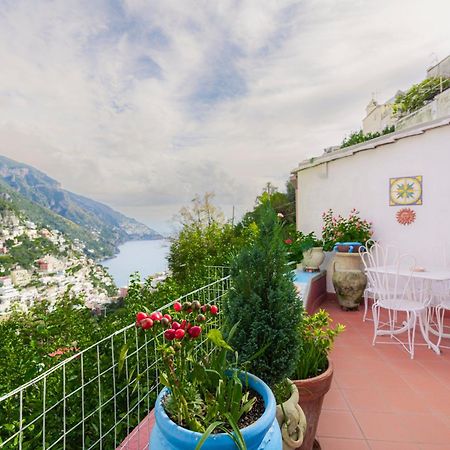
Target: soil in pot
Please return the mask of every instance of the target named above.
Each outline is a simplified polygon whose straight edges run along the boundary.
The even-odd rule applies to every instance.
[[[248,389],[249,393],[249,399],[255,398],[255,402],[251,410],[242,416],[238,423],[239,430],[253,424],[255,422],[264,414],[265,408],[264,401],[261,395],[254,390],[250,388]],[[166,409],[166,412],[170,419],[176,423],[183,428],[187,428],[186,424],[182,422],[180,423],[178,422],[176,417],[172,416]],[[229,431],[233,431],[231,425],[230,427],[228,423],[223,426]],[[213,431],[213,434],[222,432],[224,431],[218,428]],[[163,401],[163,404],[165,404],[169,396],[166,396]]]

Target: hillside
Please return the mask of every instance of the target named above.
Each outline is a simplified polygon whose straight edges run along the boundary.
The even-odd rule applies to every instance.
[[[14,201],[19,208],[24,210],[30,219],[40,224],[58,229],[73,239],[77,238],[84,241],[88,248],[93,249],[96,257],[102,257],[112,255],[120,244],[129,240],[150,239],[157,239],[162,238],[159,234],[145,225],[114,210],[108,206],[98,202],[62,189],[59,183],[42,172],[28,165],[0,156],[0,192],[15,192]]]

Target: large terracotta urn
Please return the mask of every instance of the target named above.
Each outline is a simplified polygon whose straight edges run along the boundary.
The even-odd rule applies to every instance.
[[[319,449],[320,447],[315,440],[315,437],[320,416],[324,397],[330,388],[333,374],[333,367],[331,361],[328,359],[328,367],[326,371],[315,377],[303,380],[294,380],[294,384],[297,386],[299,394],[299,402],[306,416],[307,427],[303,442],[296,450],[308,450]]]
[[[335,290],[338,301],[342,309],[347,310],[353,310],[357,309],[361,301],[367,282],[367,278],[363,271],[363,265],[359,253],[334,252],[333,260],[328,271]]]
[[[303,270],[312,272],[316,272],[320,270],[320,266],[323,262],[325,258],[325,255],[322,247],[314,247],[305,251],[303,254],[303,261],[302,259]]]
[[[358,309],[367,283],[367,276],[360,270],[334,270],[332,280],[336,293],[338,301],[342,309],[347,310],[353,310]]]
[[[290,398],[280,405],[277,405],[276,410],[276,417],[281,429],[283,444],[282,450],[296,450],[303,442],[307,426],[305,414],[299,404],[299,393],[296,385],[290,380],[288,381],[291,387],[291,394]]]

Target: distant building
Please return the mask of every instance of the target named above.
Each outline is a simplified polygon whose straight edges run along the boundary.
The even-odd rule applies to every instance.
[[[363,134],[381,132],[387,127],[394,125],[397,119],[393,114],[392,104],[394,103],[395,97],[382,104],[378,104],[373,98],[369,103],[366,108],[366,116],[363,120]]]
[[[427,78],[436,77],[450,77],[450,55],[445,58],[436,64],[427,69]]]
[[[0,277],[0,313],[6,312],[10,310],[11,304],[20,299],[20,293],[16,290],[12,284],[10,277]]]
[[[16,286],[24,286],[28,284],[31,280],[31,274],[25,269],[18,268],[11,271],[11,277],[12,283]]]

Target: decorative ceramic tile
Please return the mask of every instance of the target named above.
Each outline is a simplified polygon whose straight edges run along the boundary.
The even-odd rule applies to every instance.
[[[402,206],[409,205],[422,205],[422,176],[410,176],[406,177],[390,178],[390,206],[394,206],[398,205]]]

